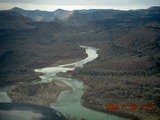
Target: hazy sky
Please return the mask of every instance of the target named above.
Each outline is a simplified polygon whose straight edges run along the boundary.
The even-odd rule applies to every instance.
[[[140,9],[147,8],[151,6],[160,6],[160,0],[0,0],[0,9],[9,9],[13,7],[20,7],[26,9],[36,9],[45,10],[49,10],[51,11],[56,9],[59,8],[70,10],[77,9],[113,9],[122,9],[126,10],[131,9]]]

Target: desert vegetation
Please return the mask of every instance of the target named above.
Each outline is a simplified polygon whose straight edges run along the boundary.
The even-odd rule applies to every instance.
[[[61,91],[68,89],[68,87],[64,86],[60,89],[58,85],[53,82],[49,84],[39,85],[29,85],[31,82],[40,80],[39,76],[40,74],[35,73],[34,69],[57,65],[57,64],[79,60],[86,57],[85,51],[81,48],[77,46],[82,45],[86,45],[95,47],[100,49],[98,50],[99,57],[92,62],[85,65],[83,69],[77,68],[75,71],[64,74],[58,74],[67,77],[79,78],[78,79],[83,81],[84,85],[84,94],[82,97],[82,105],[85,107],[107,113],[123,116],[134,119],[147,120],[159,120],[160,98],[160,83],[159,79],[160,75],[160,19],[159,15],[160,11],[160,7],[152,7],[148,9],[132,11],[106,10],[81,10],[73,11],[71,14],[66,11],[59,10],[61,14],[69,14],[65,20],[59,19],[54,16],[48,17],[52,13],[43,12],[42,17],[43,19],[37,21],[37,16],[35,11],[28,12],[28,16],[23,16],[24,10],[14,9],[6,11],[0,11],[0,86],[7,86],[11,84],[21,85],[8,91],[8,93],[14,102],[23,102],[36,103],[42,105],[48,106],[48,103],[57,97]],[[138,106],[150,104],[154,106],[154,110],[141,110],[137,109],[132,111],[128,110],[106,111],[106,105],[108,104],[127,105],[134,104]],[[77,119],[70,116],[67,117],[71,119]],[[44,21],[48,19],[51,21]]]

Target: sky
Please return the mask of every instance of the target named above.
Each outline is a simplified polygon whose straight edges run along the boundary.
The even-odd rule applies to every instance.
[[[3,10],[10,9],[14,7],[19,7],[28,10],[34,10],[36,9],[49,11],[53,11],[60,8],[63,9],[67,10],[84,9],[117,9],[122,10],[139,9],[143,9],[148,8],[152,6],[160,6],[160,0],[0,0],[0,9]]]

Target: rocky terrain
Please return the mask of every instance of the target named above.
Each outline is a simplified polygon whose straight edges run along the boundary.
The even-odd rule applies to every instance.
[[[150,119],[157,120],[159,119],[160,83],[159,79],[160,75],[160,28],[160,7],[152,7],[147,9],[139,10],[122,11],[118,10],[80,10],[70,11],[60,10],[50,13],[42,11],[28,11],[17,8],[6,11],[0,11],[0,86],[6,86],[10,84],[21,84],[21,85],[8,91],[9,96],[10,95],[14,102],[19,102],[34,103],[47,106],[50,102],[55,100],[55,99],[62,90],[71,89],[60,83],[54,82],[41,85],[29,85],[28,83],[39,80],[39,74],[34,72],[35,69],[49,66],[61,63],[65,61],[69,62],[81,59],[86,57],[85,51],[77,45],[86,45],[99,48],[99,57],[94,61],[85,65],[83,69],[76,69],[75,71],[60,75],[77,78],[85,83],[85,92],[82,97],[84,106],[96,110],[117,115],[131,117],[135,119],[150,120]],[[121,109],[117,111],[107,111],[105,106],[109,104],[126,105],[134,104],[138,107],[134,111]],[[146,106],[150,104],[154,106],[154,110],[147,110]],[[142,110],[138,109],[142,105],[146,107]]]
[[[82,104],[86,107],[108,113],[115,114],[122,116],[129,116],[134,119],[147,120],[153,119],[154,120],[158,120],[160,116],[159,115],[160,94],[159,86],[160,88],[159,73],[159,63],[158,61],[160,53],[159,50],[159,32],[160,34],[159,27],[159,23],[151,24],[139,29],[131,31],[131,32],[113,42],[91,43],[93,47],[94,46],[100,48],[99,53],[99,58],[91,63],[87,64],[83,69],[78,69],[73,72],[69,72],[65,74],[60,74],[66,77],[71,77],[78,78],[84,82],[86,86],[84,95],[82,97],[83,102]],[[118,110],[106,110],[106,105],[116,105],[120,106]],[[130,105],[136,105],[136,110],[130,110]],[[153,105],[154,109],[148,111],[148,105]],[[126,109],[123,109],[123,105],[127,106]],[[143,110],[140,106],[144,106]]]
[[[8,90],[8,94],[12,100],[12,102],[25,103],[29,103],[41,105],[46,106],[50,107],[49,106],[50,103],[54,103],[57,99],[58,95],[63,91],[68,90],[72,91],[72,89],[63,83],[59,81],[55,81],[55,80],[50,83],[41,84],[29,85],[24,84],[17,87],[14,87]]]

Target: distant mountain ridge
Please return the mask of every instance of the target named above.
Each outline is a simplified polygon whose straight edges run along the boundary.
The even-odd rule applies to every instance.
[[[126,11],[122,10],[104,9],[99,9],[81,10],[77,10],[69,11],[61,9],[58,9],[54,11],[49,11],[31,10],[26,10],[19,8],[16,7],[9,10],[7,11],[10,11],[18,13],[26,17],[28,17],[37,21],[48,21],[59,20],[64,21],[69,25],[77,25],[75,26],[83,25],[90,22],[101,22],[107,20],[114,21],[116,20],[129,22],[132,21],[142,21],[146,23],[152,21],[160,21],[160,8],[159,6],[156,6],[146,9],[130,10]]]
[[[11,11],[19,13],[24,16],[31,18],[37,21],[51,21],[56,19],[63,20],[67,19],[72,13],[72,11],[68,11],[60,9],[58,9],[55,11],[51,12],[47,11],[33,10],[26,10],[16,7],[13,8],[8,11]]]

